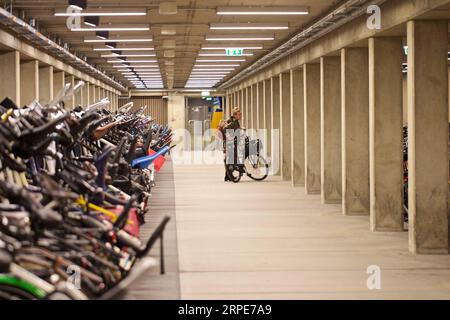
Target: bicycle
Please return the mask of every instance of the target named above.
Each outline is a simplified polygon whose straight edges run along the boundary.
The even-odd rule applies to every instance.
[[[263,147],[260,139],[250,140],[249,136],[244,136],[245,145],[244,150],[244,159],[242,163],[238,163],[239,149],[238,138],[234,136],[234,151],[232,155],[226,152],[225,161],[226,174],[230,180],[235,183],[239,182],[244,174],[253,180],[258,181],[263,181],[268,177],[269,171],[269,166],[265,158],[259,154]],[[232,159],[230,159],[231,155]]]

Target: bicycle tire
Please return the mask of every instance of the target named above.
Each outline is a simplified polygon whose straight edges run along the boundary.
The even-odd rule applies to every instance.
[[[226,165],[226,173],[230,181],[234,182],[232,183],[237,183],[241,180],[242,174],[239,170],[235,170],[235,166],[233,165]],[[238,176],[234,175],[234,172],[238,172]]]
[[[269,166],[267,162],[262,156],[258,155],[252,155],[254,156],[250,156],[245,160],[246,164],[247,162],[251,162],[250,157],[257,157],[257,163],[261,163],[259,162],[261,161],[264,172],[265,173],[261,176],[263,177],[256,177],[249,173],[249,169],[248,171],[246,167],[247,176],[253,180],[258,181],[262,181],[268,177],[269,171]],[[250,165],[253,167],[253,164]]]
[[[27,291],[15,286],[7,284],[0,284],[0,300],[33,300],[40,299]]]

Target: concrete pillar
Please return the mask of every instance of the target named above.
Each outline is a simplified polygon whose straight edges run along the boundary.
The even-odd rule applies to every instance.
[[[276,76],[271,78],[271,153],[272,175],[281,175],[280,168],[280,77]]]
[[[24,62],[20,64],[20,75],[21,73],[20,82],[20,98],[21,104],[26,105],[30,104],[31,102],[35,100],[39,101],[39,62],[36,60]]]
[[[255,129],[256,131],[258,124],[258,85],[257,83],[251,86],[252,93],[252,106],[251,110],[252,114],[251,119],[251,124],[250,128]]]
[[[370,225],[372,231],[403,231],[403,155],[402,128],[403,122],[402,118],[403,112],[402,69],[402,38],[369,38],[369,138],[370,156],[369,160],[370,170]]]
[[[63,71],[58,71],[53,73],[53,89],[55,98],[64,87],[65,83],[65,72]]]
[[[89,83],[88,86],[89,84],[89,105],[90,105],[96,102],[95,91],[95,85]]]
[[[246,108],[245,127],[246,129],[251,128],[252,124],[251,125],[252,109],[252,102],[251,97],[252,93],[251,86],[246,88]]]
[[[265,143],[265,147],[264,145],[266,155],[269,156],[271,155],[271,120],[272,122],[271,107],[272,103],[271,98],[271,79],[266,79],[268,80],[264,80],[263,84],[264,106],[263,105],[264,111],[264,123],[265,135],[264,139]]]
[[[304,145],[305,141],[304,134],[304,126],[305,122],[304,115],[305,110],[304,107],[304,84],[303,71],[300,69],[294,69],[290,71],[290,84],[291,88],[290,92],[291,96],[290,102],[291,102],[291,166],[291,181],[293,186],[305,186],[305,152]]]
[[[241,124],[241,126],[245,127],[246,107],[246,88],[242,89],[240,94],[241,102],[241,113],[242,117],[240,122]]]
[[[39,71],[39,99],[42,104],[45,104],[52,100],[54,96],[53,77],[53,66],[45,66],[47,67],[40,68]]]
[[[89,105],[90,93],[90,86],[88,82],[85,82],[84,87],[83,85],[82,107],[84,108],[88,106]]]
[[[368,52],[367,48],[346,48],[341,51],[342,116],[342,184],[342,203],[344,215],[369,215],[369,110],[368,61]]]
[[[83,102],[82,104],[83,98],[84,88],[81,88],[74,96],[74,106],[82,106]],[[78,83],[79,80],[78,79],[74,79],[75,83],[74,81],[75,84]]]
[[[18,51],[11,51],[13,52],[4,53],[0,55],[0,72],[3,76],[0,79],[0,101],[7,97],[8,97],[15,102],[17,106],[21,107],[20,92],[20,55]]]
[[[263,88],[264,84],[263,82],[259,82],[257,87],[258,103],[257,107],[258,113],[258,120],[257,129],[263,129],[264,127],[265,120],[264,117],[264,90]]]
[[[97,102],[103,99],[104,97],[103,98],[101,87],[97,86],[96,87],[96,98]]]
[[[322,57],[320,61],[321,72],[320,81],[321,135],[321,197],[322,203],[329,204],[341,203],[342,199],[342,183],[341,142],[341,62],[340,57]]]
[[[305,64],[303,68],[304,74],[304,86],[305,130],[305,185],[305,192],[308,194],[320,194],[321,190],[321,182],[320,178],[321,170],[320,130],[320,64]]]
[[[408,156],[409,174],[408,198],[409,214],[409,248],[412,253],[427,254],[448,254],[448,187],[449,167],[448,156],[448,121],[449,117],[448,102],[448,63],[447,59],[448,45],[448,26],[447,21],[411,21],[407,23],[408,59],[408,100],[409,152]]]
[[[290,72],[280,73],[280,128],[281,150],[281,158],[280,165],[281,175],[283,180],[291,180],[291,109],[290,77]]]
[[[66,103],[66,108],[69,110],[73,109],[75,106],[75,95],[73,95],[72,99],[67,100]],[[71,84],[72,88],[75,84],[75,77],[73,75],[69,75],[66,80],[67,82]]]

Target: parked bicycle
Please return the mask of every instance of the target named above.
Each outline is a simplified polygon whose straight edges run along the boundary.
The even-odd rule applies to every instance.
[[[264,157],[262,157],[260,153],[263,147],[261,140],[257,139],[251,140],[248,136],[244,135],[239,137],[235,136],[232,141],[227,142],[225,158],[225,163],[226,173],[231,182],[238,183],[244,174],[253,180],[258,181],[262,181],[268,177],[269,171],[269,166]]]
[[[164,217],[148,239],[140,239],[140,227],[148,217],[150,203],[149,199],[154,183],[153,177],[157,170],[155,162],[166,154],[171,148],[171,130],[154,122],[142,114],[143,109],[133,111],[128,106],[114,113],[107,109],[109,102],[106,98],[93,105],[66,111],[63,104],[82,86],[82,82],[75,86],[67,85],[52,102],[42,105],[36,102],[19,109],[10,99],[4,99],[0,105],[0,300],[33,299],[112,299],[156,263],[146,255],[160,239],[160,269],[164,274],[163,233],[170,218]]]

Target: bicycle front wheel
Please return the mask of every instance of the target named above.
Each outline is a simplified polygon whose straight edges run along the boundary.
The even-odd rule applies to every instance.
[[[258,155],[250,155],[245,161],[244,163],[246,170],[248,176],[252,179],[256,181],[261,181],[267,178],[267,177],[269,173],[269,166],[267,162],[262,156]]]

